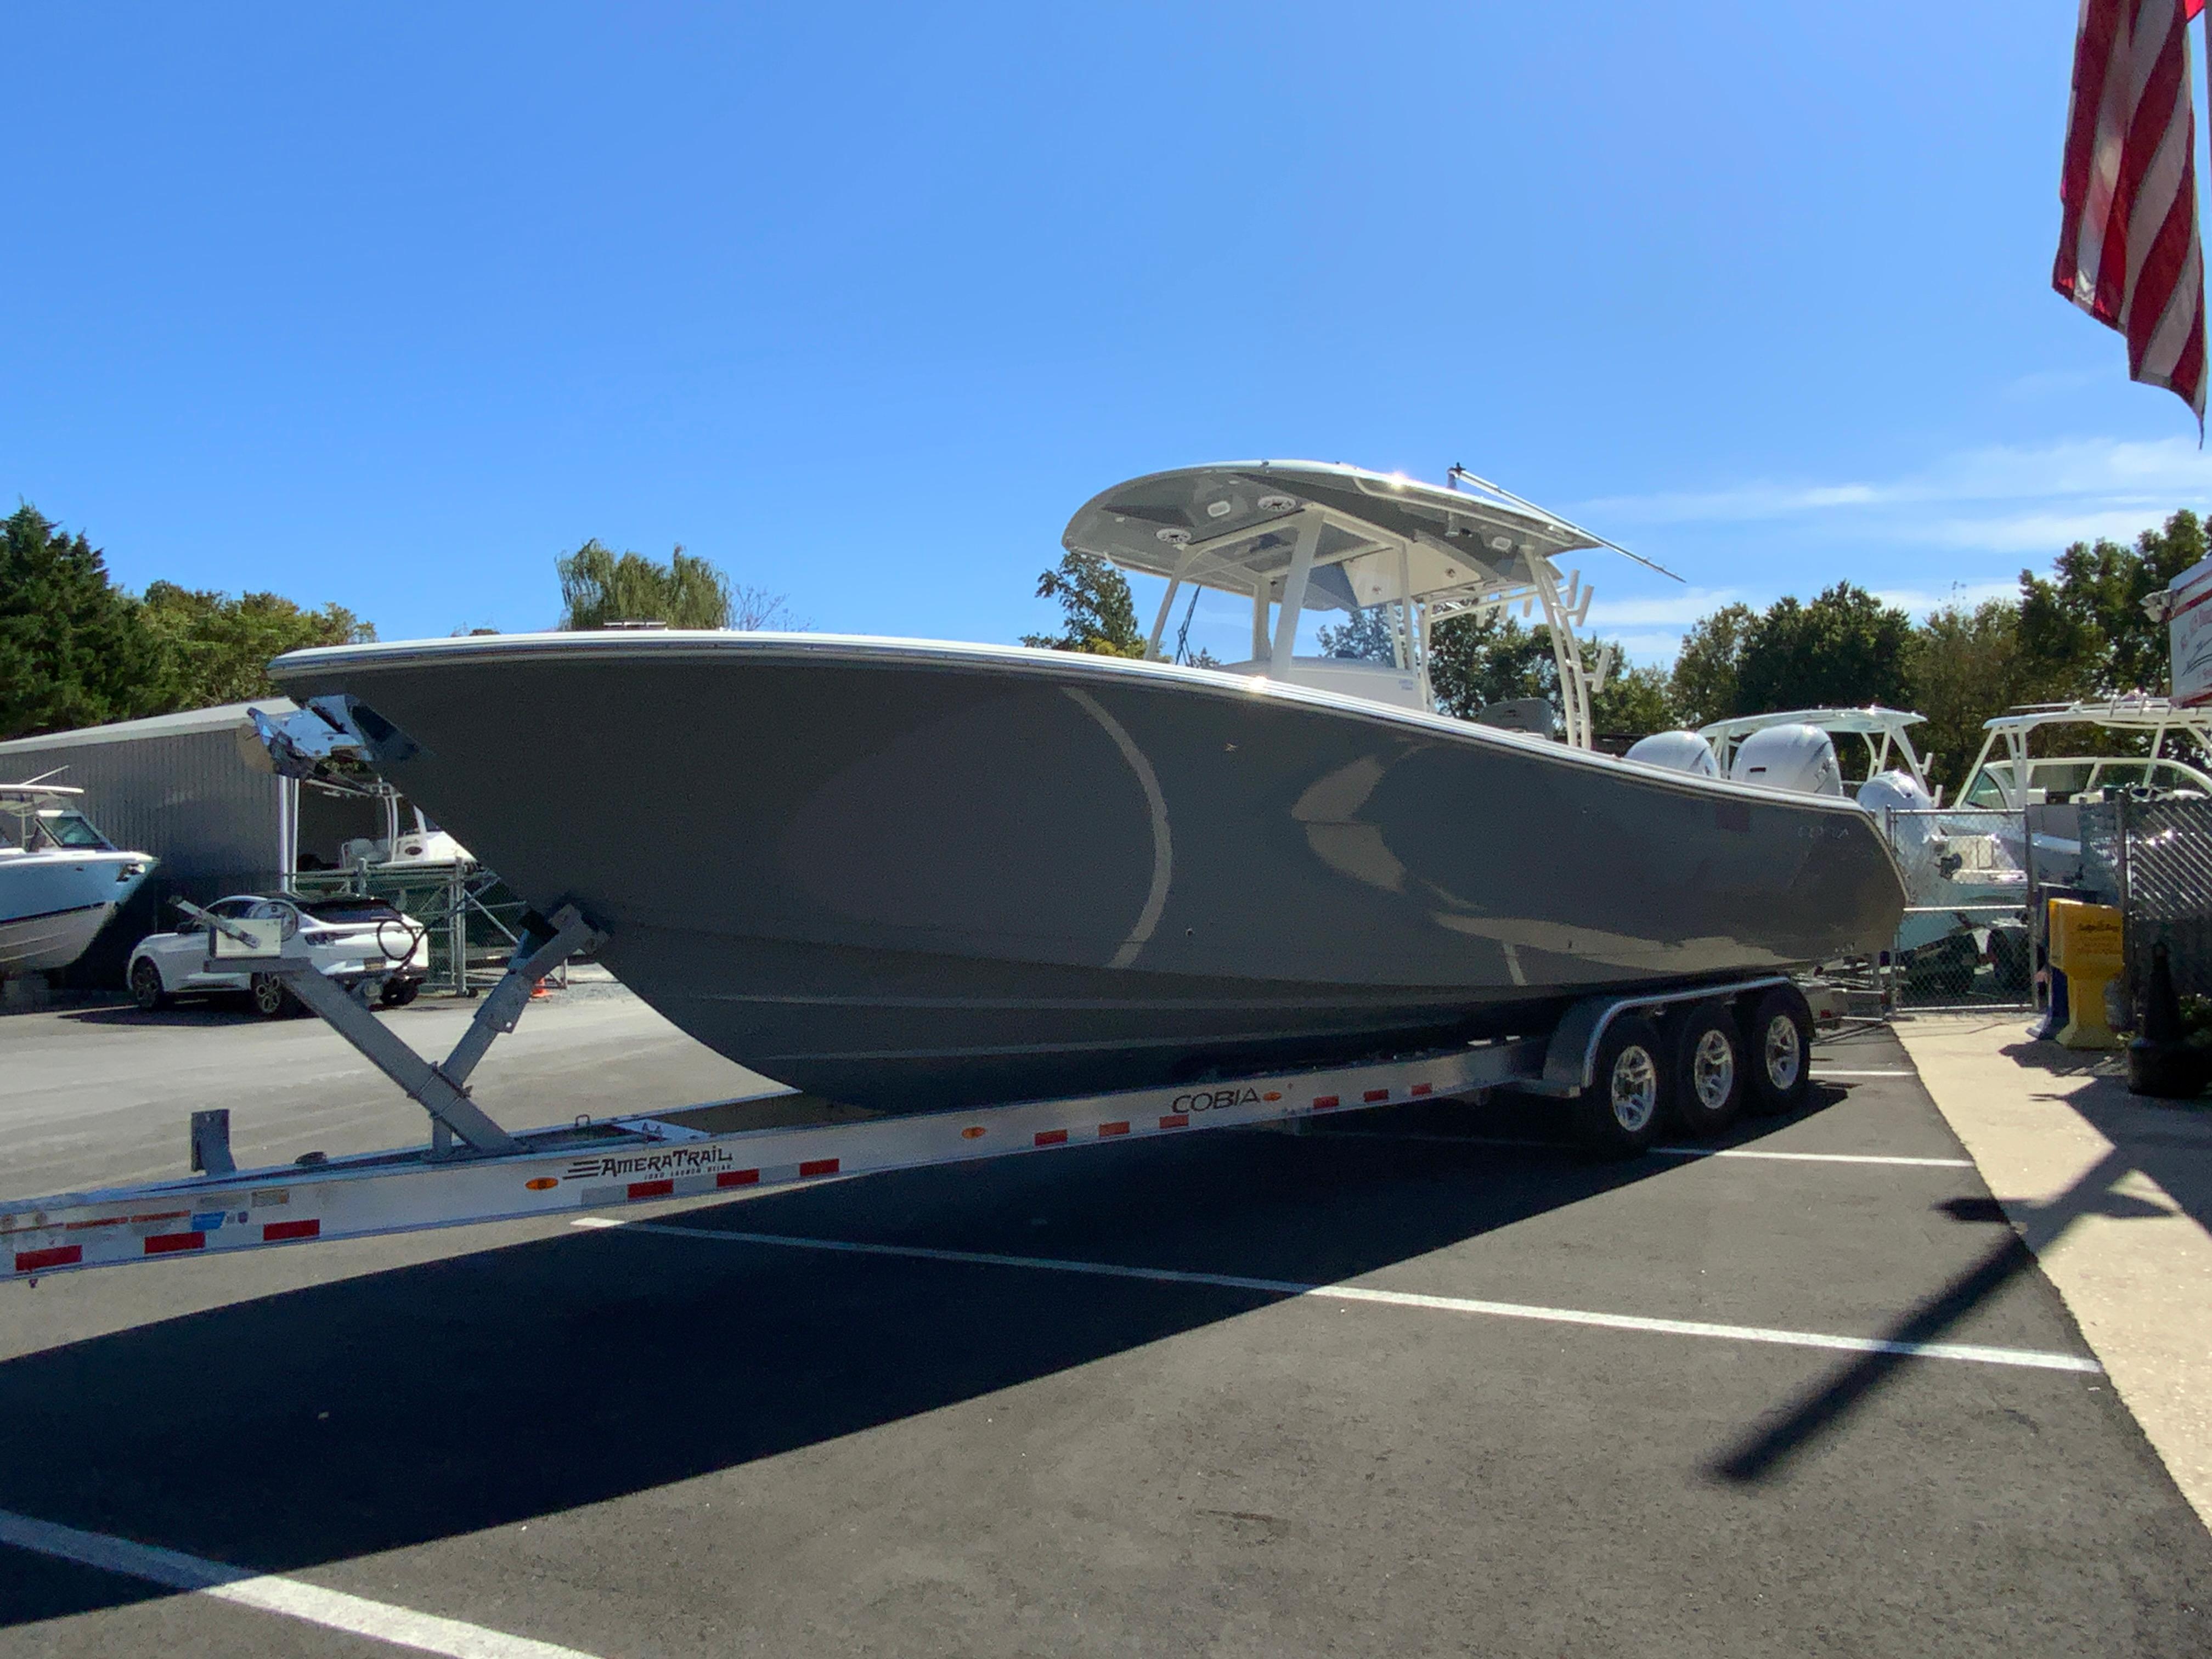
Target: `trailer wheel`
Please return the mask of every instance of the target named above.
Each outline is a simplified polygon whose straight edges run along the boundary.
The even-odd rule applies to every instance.
[[[277,975],[255,972],[251,978],[248,994],[249,1006],[257,1017],[265,1019],[289,1018],[299,1005]]]
[[[1809,1093],[1809,1069],[1814,1029],[1809,1006],[1801,991],[1791,986],[1773,988],[1760,994],[1751,1005],[1745,1030],[1750,1085],[1749,1102],[1753,1110],[1766,1115],[1786,1113],[1801,1106]]]
[[[1627,1157],[1643,1152],[1656,1136],[1667,1095],[1666,1048],[1653,1021],[1639,1014],[1623,1014],[1608,1025],[1594,1059],[1590,1084],[1576,1100],[1577,1127],[1582,1139],[1591,1149],[1608,1157]]]
[[[1726,1002],[1707,1002],[1683,1013],[1677,1035],[1674,1095],[1676,1115],[1687,1132],[1698,1139],[1720,1134],[1736,1117],[1743,1095],[1746,1069],[1741,1030]]]
[[[159,1012],[169,1006],[173,1000],[167,990],[158,966],[150,957],[141,957],[131,966],[129,975],[129,986],[137,1006],[143,1012],[149,1013]]]

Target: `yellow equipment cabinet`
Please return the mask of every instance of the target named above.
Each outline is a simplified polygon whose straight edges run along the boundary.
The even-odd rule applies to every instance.
[[[2113,1049],[2124,1046],[2107,1024],[2106,1013],[2106,987],[2124,970],[2122,916],[2117,908],[2061,898],[2049,900],[2049,955],[2051,966],[2067,975],[2069,1018],[2056,1039],[2063,1046],[2080,1049]]]

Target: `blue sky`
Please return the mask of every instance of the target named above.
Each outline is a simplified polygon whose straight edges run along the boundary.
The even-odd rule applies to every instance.
[[[1252,4],[879,7],[817,3],[781,10],[653,6],[9,7],[0,28],[11,70],[4,159],[18,249],[0,270],[13,392],[0,408],[0,487],[104,544],[118,577],[343,601],[393,637],[546,625],[558,610],[552,559],[587,536],[662,556],[678,541],[835,630],[1005,640],[1053,620],[1032,590],[1074,507],[1119,477],[1200,460],[1261,455],[1349,460],[1437,479],[1458,460],[1680,570],[1686,589],[1594,554],[1597,624],[1656,660],[1701,609],[1852,580],[1915,605],[1996,590],[2080,534],[2125,533],[2206,495],[2212,476],[2179,401],[2125,380],[2122,344],[2049,291],[2074,3],[1585,7]],[[1213,626],[1233,648],[1245,624],[1226,603]]]

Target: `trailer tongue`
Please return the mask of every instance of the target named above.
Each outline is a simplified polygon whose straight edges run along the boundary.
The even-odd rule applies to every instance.
[[[192,1114],[188,1178],[0,1203],[0,1278],[34,1282],[43,1274],[163,1259],[601,1209],[659,1200],[750,1194],[825,1180],[1025,1152],[1301,1119],[1510,1085],[1577,1102],[1579,1125],[1607,1151],[1634,1152],[1650,1142],[1669,1085],[1649,1013],[1735,1009],[1746,1069],[1788,1061],[1768,1082],[1771,1100],[1802,1093],[1808,1024],[1793,982],[1779,975],[1576,1003],[1558,1024],[1540,1032],[1350,1066],[912,1115],[885,1115],[787,1091],[656,1114],[508,1132],[471,1098],[467,1080],[499,1034],[514,1030],[537,980],[605,936],[570,908],[535,926],[446,1060],[426,1061],[353,996],[328,981],[278,927],[209,916],[214,951],[225,970],[271,973],[427,1111],[431,1133],[427,1146],[241,1170],[232,1158],[227,1109]],[[1711,1018],[1683,1026],[1710,1033]]]

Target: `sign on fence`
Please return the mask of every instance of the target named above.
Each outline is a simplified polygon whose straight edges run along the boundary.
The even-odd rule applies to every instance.
[[[2212,706],[2212,559],[2206,559],[2176,578],[2168,591],[2167,611],[2172,675],[2171,700],[2175,705],[2187,707]]]

